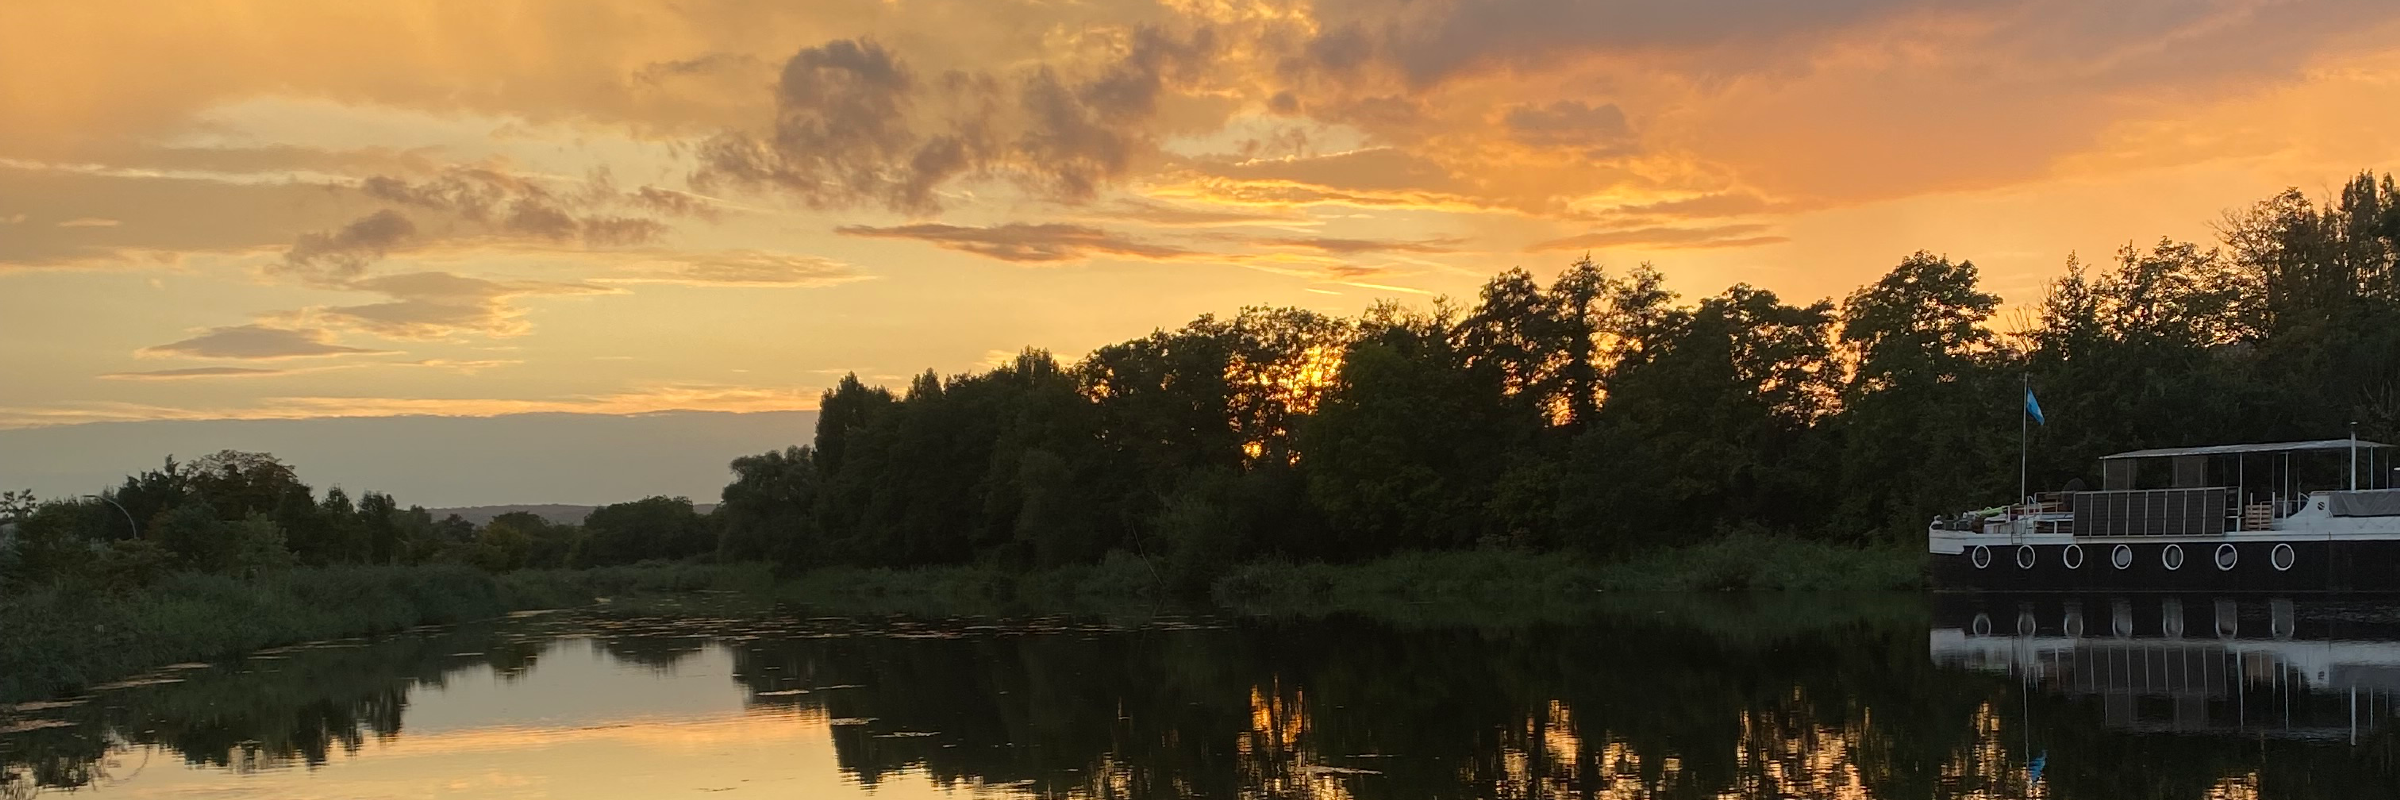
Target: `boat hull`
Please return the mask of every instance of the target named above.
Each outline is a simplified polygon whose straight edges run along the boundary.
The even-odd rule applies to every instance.
[[[1931,576],[1936,589],[1968,591],[2125,591],[2314,593],[2319,592],[2400,592],[2400,538],[2315,538],[2223,535],[2190,537],[2024,538],[1999,536],[1965,537],[1952,548],[1938,547],[1929,555]]]

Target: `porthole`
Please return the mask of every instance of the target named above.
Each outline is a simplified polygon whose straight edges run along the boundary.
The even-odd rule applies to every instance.
[[[2161,628],[2163,635],[2169,638],[2179,638],[2185,633],[2185,622],[2182,604],[2176,600],[2170,599],[2162,602],[2162,615]]]
[[[2114,636],[2121,639],[2131,637],[2134,632],[2134,626],[2133,613],[2130,601],[2118,600],[2112,605],[2111,620],[2111,629]]]
[[[2070,609],[2066,614],[2062,623],[2062,629],[2066,636],[2073,638],[2081,638],[2085,632],[2085,621],[2080,609]]]
[[[2239,630],[2239,619],[2238,608],[2232,600],[2217,600],[2214,607],[2215,633],[2220,639],[2231,639],[2237,637]]]
[[[2021,545],[2017,548],[2015,560],[2020,569],[2031,569],[2037,562],[2037,553],[2031,545]]]
[[[2127,545],[2119,544],[2114,546],[2111,553],[2111,560],[2114,567],[2120,570],[2128,569],[2134,563],[2134,555],[2132,549]]]
[[[2071,544],[2061,550],[2061,560],[2063,565],[2070,570],[2080,569],[2084,561],[2083,553],[2079,545]]]
[[[2296,564],[2296,552],[2289,544],[2279,543],[2270,551],[2270,565],[2278,571],[2288,571]]]
[[[1971,563],[1978,569],[1987,568],[1991,562],[1991,556],[1987,547],[1980,545],[1972,547],[1970,554]]]
[[[2179,570],[2184,562],[2184,555],[2180,545],[2170,544],[2163,549],[2161,555],[2161,564],[2170,571]]]
[[[1991,631],[1991,621],[1987,614],[1978,613],[1971,622],[1970,629],[1973,634],[1979,636],[1989,635]]]
[[[2223,543],[2215,550],[2214,557],[2215,564],[2220,571],[2229,571],[2237,565],[2239,556],[2238,551],[2232,543]]]

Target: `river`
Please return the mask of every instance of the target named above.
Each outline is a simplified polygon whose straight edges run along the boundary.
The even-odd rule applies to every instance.
[[[1499,798],[2052,798],[2218,800],[2399,797],[2400,605],[2247,599],[1636,596],[1523,616],[1441,608],[1301,619],[1129,611],[1090,616],[905,617],[812,615],[808,610],[564,611],[377,638],[310,643],[212,664],[188,664],[0,714],[0,798],[83,790],[120,798],[718,797]]]

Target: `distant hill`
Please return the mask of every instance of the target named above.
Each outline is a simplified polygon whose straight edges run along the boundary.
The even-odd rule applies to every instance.
[[[455,507],[537,503],[588,506],[662,495],[714,501],[731,477],[729,464],[734,458],[806,443],[813,437],[815,411],[749,413],[667,412],[627,415],[542,413],[479,417],[400,416],[238,421],[212,420],[106,423],[0,430],[0,490],[30,489],[44,498],[91,493],[119,484],[125,475],[158,467],[167,455],[188,459],[226,449],[271,452],[290,465],[319,492],[338,485],[355,497],[367,489],[387,493],[404,505]]]
[[[533,513],[553,524],[580,524],[596,506],[557,504],[529,504],[525,505],[500,505],[436,508],[427,509],[437,521],[454,514],[478,526],[483,526],[501,514],[520,512]],[[712,503],[695,503],[695,508],[699,513],[708,514],[718,504]]]
[[[514,512],[528,512],[536,514],[553,524],[579,524],[596,506],[553,504],[536,504],[532,505],[494,505],[427,509],[437,521],[453,514],[480,527],[489,523],[499,515]]]

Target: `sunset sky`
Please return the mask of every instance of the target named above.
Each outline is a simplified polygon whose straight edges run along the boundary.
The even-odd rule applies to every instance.
[[[1498,0],[825,0],[813,2],[73,2],[11,3],[0,58],[0,428],[115,420],[807,408],[844,371],[891,383],[920,370],[967,371],[1029,344],[1075,359],[1093,347],[1246,305],[1295,305],[1349,315],[1380,299],[1467,298],[1490,273],[1520,265],[1543,277],[1584,253],[1616,269],[1653,261],[1689,299],[1744,281],[1799,300],[1842,295],[1920,248],[1975,261],[2011,303],[2029,302],[2072,251],[2099,258],[2131,240],[2206,239],[2218,214],[2292,185],[2319,196],[2353,172],[2400,161],[2400,4],[2382,0],[1826,0],[1821,2]]]

